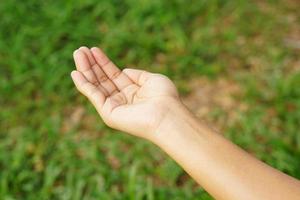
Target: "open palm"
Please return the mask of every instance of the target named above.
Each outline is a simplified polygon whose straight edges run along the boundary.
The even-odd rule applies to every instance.
[[[74,58],[77,70],[73,71],[71,75],[74,82],[79,91],[87,97],[91,101],[106,124],[111,127],[134,134],[141,137],[149,138],[149,134],[158,126],[168,112],[169,104],[178,101],[179,97],[175,86],[168,78],[162,75],[150,73],[142,70],[131,69],[127,68],[122,71],[107,57],[101,49],[95,47],[90,49],[86,47],[82,47],[74,52]]]

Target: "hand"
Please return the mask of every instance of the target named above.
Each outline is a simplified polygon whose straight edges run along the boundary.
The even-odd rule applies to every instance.
[[[177,90],[173,83],[167,77],[160,74],[150,73],[146,71],[126,68],[122,71],[107,57],[101,49],[95,47],[90,49],[86,47],[82,47],[74,52],[74,58],[77,70],[71,72],[71,76],[78,90],[90,100],[95,107],[102,118],[107,125],[113,128],[127,132],[140,137],[146,138],[151,140],[155,131],[173,106],[180,102]]]

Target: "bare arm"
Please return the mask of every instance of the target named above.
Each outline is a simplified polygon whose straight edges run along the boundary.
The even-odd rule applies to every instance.
[[[199,122],[182,106],[177,106],[177,108],[172,110],[158,130],[157,135],[156,143],[175,160],[203,187],[216,199],[226,199],[230,200],[239,199],[270,199],[274,200],[287,199],[300,199],[300,182],[293,178],[269,166],[255,158],[243,150],[220,135],[214,132]]]
[[[144,71],[131,69],[119,70],[100,49],[96,48],[89,49],[85,46],[74,52],[77,71],[73,71],[71,75],[74,82],[79,91],[89,98],[106,124],[113,128],[124,131],[136,136],[148,139],[165,151],[175,160],[201,185],[215,198],[232,200],[237,199],[300,199],[300,182],[293,178],[267,165],[253,157],[243,150],[199,122],[185,107],[181,102],[176,89],[172,82],[165,76]]]

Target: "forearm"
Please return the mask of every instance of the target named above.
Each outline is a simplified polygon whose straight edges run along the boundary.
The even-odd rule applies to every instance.
[[[300,186],[299,181],[280,172],[272,168],[260,161],[256,159],[234,144],[227,140],[222,136],[214,132],[197,121],[184,107],[179,105],[176,109],[172,109],[168,115],[158,128],[155,134],[154,142],[174,159],[203,187],[213,196],[218,199],[297,199],[300,195]]]

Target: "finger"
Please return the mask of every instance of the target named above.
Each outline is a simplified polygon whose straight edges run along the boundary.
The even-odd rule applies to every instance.
[[[85,53],[87,58],[88,58],[91,68],[95,75],[98,82],[107,92],[110,95],[112,95],[118,92],[118,90],[114,83],[108,78],[101,68],[96,62],[94,58],[90,49],[84,46],[82,47],[80,47],[79,50],[81,50]]]
[[[93,70],[92,69],[87,56],[82,50],[79,49],[75,51],[73,55],[76,67],[76,69],[80,72],[86,77],[87,81],[88,81],[94,85],[97,86],[99,85],[99,83]],[[106,93],[107,95],[107,92]]]
[[[101,108],[104,103],[106,98],[103,92],[101,89],[90,83],[84,76],[81,72],[73,70],[71,74],[72,79],[77,89],[84,95],[93,103],[96,108]]]
[[[103,70],[104,72],[108,77],[117,87],[120,91],[126,87],[132,84],[132,81],[128,78],[126,74],[122,73],[122,71],[111,61],[110,60],[101,49],[94,47],[91,50],[92,53],[96,61]]]
[[[146,81],[152,74],[148,72],[147,71],[134,69],[127,68],[123,70],[123,74],[124,72],[132,81],[138,85],[143,85]]]
[[[92,54],[89,48],[85,46],[83,46],[78,49],[82,51],[86,54],[86,55],[89,61],[91,67],[92,66],[95,64],[96,64],[96,63],[95,59],[94,59]]]
[[[101,86],[103,86],[110,96],[120,91],[118,89],[117,87],[107,76],[99,66],[100,65],[96,64],[91,67],[96,75],[97,79]]]

